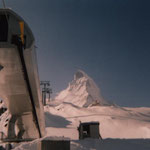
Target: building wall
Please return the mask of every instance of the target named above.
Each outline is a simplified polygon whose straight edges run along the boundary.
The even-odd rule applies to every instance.
[[[99,125],[90,125],[90,134],[92,138],[99,138],[99,133],[100,135],[99,130]]]

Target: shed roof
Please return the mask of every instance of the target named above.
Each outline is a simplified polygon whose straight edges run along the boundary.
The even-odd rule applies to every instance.
[[[80,125],[99,125],[101,123],[97,122],[81,122]]]

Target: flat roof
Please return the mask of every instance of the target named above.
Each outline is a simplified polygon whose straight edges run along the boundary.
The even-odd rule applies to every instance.
[[[101,123],[97,122],[81,122],[80,125],[99,125]]]

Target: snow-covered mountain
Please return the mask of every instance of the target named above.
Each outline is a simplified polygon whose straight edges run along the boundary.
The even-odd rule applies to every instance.
[[[103,138],[150,138],[150,108],[136,108],[120,107],[116,105],[112,105],[106,101],[104,99],[101,95],[100,91],[96,84],[87,74],[80,70],[74,75],[73,80],[66,89],[59,93],[54,102],[51,103],[49,107],[45,107],[46,117],[46,124],[51,124],[52,128],[47,127],[47,131],[52,134],[52,131],[55,131],[54,133],[58,135],[62,135],[73,139],[77,139],[78,137],[77,127],[80,121],[83,122],[96,121],[100,122],[100,130]],[[57,133],[57,129],[54,128],[63,127],[59,124],[64,124],[64,122],[68,124],[61,132]],[[62,117],[64,121],[63,123]],[[61,118],[59,119],[56,118]]]
[[[50,104],[44,107],[46,124],[46,137],[51,137],[52,139],[56,139],[62,137],[69,138],[71,141],[71,150],[90,150],[92,149],[97,150],[101,149],[106,150],[128,150],[134,150],[132,149],[141,150],[146,150],[150,149],[150,140],[148,140],[150,137],[150,108],[143,107],[139,108],[135,108],[121,107],[114,105],[112,105],[106,101],[102,97],[99,89],[93,80],[86,74],[82,71],[78,71],[74,76],[73,80],[66,89],[59,93],[55,100],[50,102]],[[80,122],[95,122],[95,121],[100,123],[99,129],[102,137],[104,141],[94,139],[78,140],[79,136],[77,128]],[[39,139],[29,143],[24,143],[14,149],[16,150],[36,150],[38,146]],[[7,110],[1,117],[0,128],[5,126],[7,120],[6,116]],[[149,138],[146,141],[145,138]]]
[[[74,75],[74,78],[69,84],[67,88],[59,93],[58,96],[56,96],[55,100],[60,102],[64,102],[71,103],[80,107],[87,107],[95,105],[100,105],[102,106],[107,105],[111,105],[106,101],[105,101],[101,95],[100,91],[96,84],[93,80],[93,79],[89,77],[86,73],[80,70]]]

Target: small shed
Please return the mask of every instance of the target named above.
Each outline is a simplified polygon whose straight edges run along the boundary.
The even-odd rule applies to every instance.
[[[37,146],[38,146],[38,150],[70,150],[70,140],[53,140],[55,139],[51,140],[49,139],[45,139],[41,141],[40,141]]]
[[[89,138],[102,139],[102,138],[99,131],[99,127],[100,123],[98,122],[85,122],[81,123],[81,121],[78,128],[79,135],[79,139]]]

